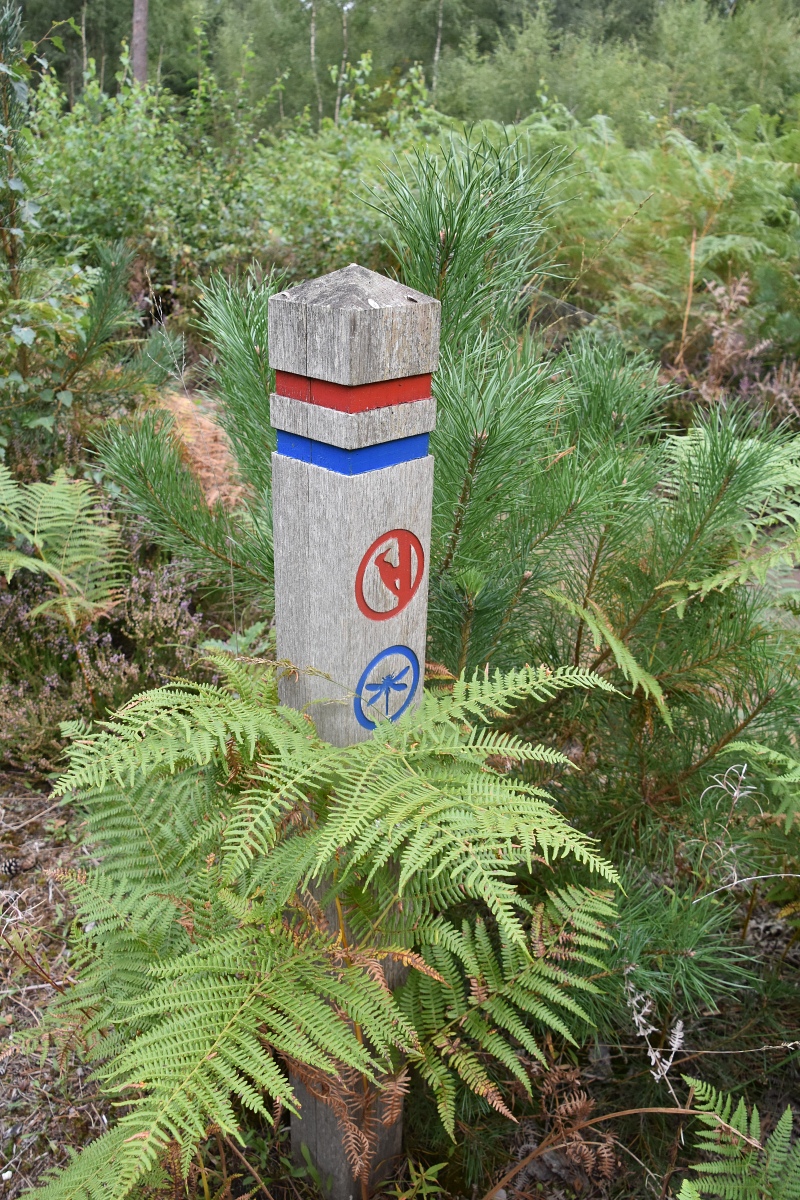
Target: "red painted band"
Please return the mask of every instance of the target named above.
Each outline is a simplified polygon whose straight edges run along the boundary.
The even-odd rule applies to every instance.
[[[429,398],[431,394],[431,374],[419,375],[356,386],[347,386],[276,370],[276,392],[280,395],[348,413],[355,413]]]

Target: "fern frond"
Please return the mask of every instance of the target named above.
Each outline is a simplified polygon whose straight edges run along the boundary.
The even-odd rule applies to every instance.
[[[127,1127],[119,1124],[85,1147],[79,1155],[73,1151],[69,1164],[37,1191],[42,1200],[104,1200],[113,1195],[124,1196],[156,1164],[159,1154],[164,1147],[146,1136],[131,1136]]]
[[[596,603],[590,599],[593,612],[578,604],[562,593],[546,588],[545,593],[554,601],[571,612],[582,620],[593,635],[595,648],[599,650],[603,642],[607,644],[621,673],[631,684],[634,690],[640,688],[645,695],[653,698],[667,726],[672,729],[671,717],[667,708],[662,688],[657,680],[639,664],[624,641],[614,633],[609,622]]]
[[[124,562],[117,526],[105,519],[94,491],[86,481],[69,479],[62,469],[48,483],[16,484],[6,466],[0,464],[0,530],[17,543],[15,548],[0,549],[0,566],[9,582],[17,571],[26,570],[47,576],[56,586],[57,591],[31,610],[31,617],[51,612],[73,627],[86,625],[117,603],[124,574]],[[31,553],[22,552],[18,547],[19,542],[31,547]]]
[[[352,862],[370,863],[368,878],[391,857],[398,863],[400,892],[421,872],[433,880],[444,874],[451,885],[491,906],[509,939],[524,940],[516,910],[525,907],[511,881],[514,862],[524,861],[530,869],[537,858],[548,864],[567,854],[614,881],[615,873],[592,849],[591,841],[575,830],[554,809],[545,791],[503,778],[491,777],[469,762],[453,772],[447,762],[454,752],[449,737],[445,737],[442,763],[434,734],[413,748],[374,741],[344,750],[339,758],[334,797],[329,804],[324,832],[320,835],[317,863],[320,870],[345,846],[352,846]]]
[[[70,750],[71,769],[57,782],[57,795],[76,788],[104,788],[110,779],[133,788],[138,774],[149,775],[154,771],[172,773],[182,765],[207,766],[217,753],[224,759],[226,744],[232,739],[252,761],[258,745],[280,747],[304,761],[312,754],[314,732],[299,714],[244,701],[224,687],[202,683],[181,682],[137,696],[108,721],[98,723],[98,731],[87,734],[79,727]],[[71,735],[74,726],[64,725],[64,732]]]
[[[471,680],[460,679],[454,684],[448,707],[450,719],[457,721],[469,716],[483,720],[507,713],[524,698],[540,702],[550,700],[562,690],[577,688],[597,688],[609,692],[616,690],[606,680],[582,668],[567,666],[534,668],[527,666],[503,673],[498,668],[491,677],[476,671]]]
[[[768,1139],[762,1143],[758,1110],[754,1106],[750,1113],[741,1098],[734,1109],[733,1098],[704,1082],[685,1077],[685,1081],[694,1088],[695,1105],[700,1111],[699,1120],[707,1127],[697,1138],[694,1148],[705,1156],[706,1161],[691,1165],[696,1178],[684,1182],[680,1195],[685,1200],[707,1197],[721,1197],[732,1200],[796,1200],[800,1195],[800,1151],[791,1145],[793,1115],[791,1107],[787,1107]]]

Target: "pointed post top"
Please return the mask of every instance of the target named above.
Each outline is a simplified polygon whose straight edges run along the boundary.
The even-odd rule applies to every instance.
[[[438,365],[440,305],[437,300],[354,263],[343,269],[300,284],[273,296],[269,303],[269,364],[276,370],[348,386],[359,386],[384,380],[431,374]]]
[[[391,307],[408,307],[419,303],[438,304],[431,297],[359,265],[353,263],[344,268],[301,283],[278,294],[280,298],[307,306],[357,310],[376,309]]]

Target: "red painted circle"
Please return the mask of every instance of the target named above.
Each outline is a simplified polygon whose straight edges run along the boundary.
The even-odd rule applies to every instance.
[[[406,529],[393,529],[375,540],[363,556],[356,575],[355,594],[359,609],[368,619],[378,621],[394,617],[406,608],[416,594],[423,577],[425,562],[423,548],[418,538]],[[380,577],[380,581],[389,596],[393,596],[397,602],[389,611],[375,610],[368,602],[364,594],[364,588],[366,572],[371,566],[375,567]],[[389,554],[395,549],[396,565],[389,561]],[[416,556],[416,570],[413,564]]]

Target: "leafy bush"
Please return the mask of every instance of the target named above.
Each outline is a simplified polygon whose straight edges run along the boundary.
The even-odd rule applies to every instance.
[[[209,72],[203,73],[189,102],[182,109],[168,93],[138,88],[123,71],[116,94],[106,95],[91,72],[81,97],[69,110],[55,78],[47,77],[37,93],[33,127],[38,151],[35,178],[42,199],[41,226],[47,241],[60,250],[81,248],[97,239],[127,239],[145,262],[149,287],[167,313],[197,303],[196,279],[223,265],[228,269],[253,260],[285,266],[296,276],[332,269],[354,259],[377,265],[382,260],[381,231],[373,213],[355,200],[364,180],[376,177],[389,131],[394,152],[401,154],[417,140],[426,110],[414,75],[393,90],[372,124],[357,116],[366,86],[354,72],[338,126],[327,120],[317,135],[303,116],[276,137],[259,125],[259,109],[222,92]]]
[[[126,291],[132,256],[121,243],[96,250],[97,269],[81,268],[74,253],[57,256],[42,251],[40,236],[42,204],[34,200],[36,166],[28,90],[34,75],[28,59],[43,62],[32,43],[22,44],[19,8],[6,2],[0,10],[0,107],[6,144],[0,163],[0,452],[14,462],[20,474],[38,477],[39,458],[52,468],[66,441],[79,442],[94,411],[122,405],[168,376],[172,347],[163,335],[134,348],[120,338],[137,324]],[[72,408],[76,394],[82,403]]]
[[[581,127],[559,110],[534,115],[521,125],[536,147],[558,145],[571,154],[573,169],[562,180],[551,236],[570,282],[567,292],[575,302],[623,332],[632,344],[674,357],[695,354],[709,345],[702,321],[705,284],[724,282],[748,273],[756,286],[749,318],[750,345],[762,338],[774,339],[773,355],[796,350],[800,333],[795,314],[797,302],[794,268],[798,255],[798,222],[794,196],[798,134],[792,126],[781,135],[759,108],[749,109],[735,120],[726,119],[716,107],[694,112],[692,137],[668,126],[648,148],[626,150],[609,121],[598,117]],[[706,293],[705,312],[713,308],[713,299]],[[687,329],[681,330],[688,310]]]

